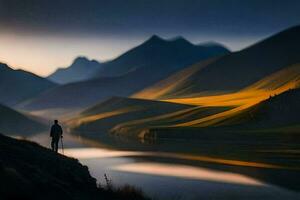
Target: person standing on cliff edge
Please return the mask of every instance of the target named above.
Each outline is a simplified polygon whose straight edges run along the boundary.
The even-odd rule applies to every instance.
[[[52,138],[51,145],[52,150],[56,152],[58,152],[58,146],[60,138],[63,138],[63,131],[61,127],[58,123],[58,120],[54,120],[54,124],[52,125],[50,133],[50,137]]]

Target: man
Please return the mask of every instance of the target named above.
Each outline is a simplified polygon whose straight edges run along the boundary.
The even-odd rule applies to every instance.
[[[59,139],[63,137],[63,135],[62,137],[63,131],[61,127],[58,123],[58,120],[54,120],[54,124],[52,125],[50,133],[50,137],[52,138],[51,145],[52,150],[56,152],[58,152],[58,147]]]

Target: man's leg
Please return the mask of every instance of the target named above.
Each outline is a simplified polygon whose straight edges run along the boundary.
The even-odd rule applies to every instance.
[[[55,151],[58,152],[59,139],[56,139],[55,144]]]
[[[52,138],[51,143],[51,147],[54,152],[55,149],[55,143],[54,138]]]

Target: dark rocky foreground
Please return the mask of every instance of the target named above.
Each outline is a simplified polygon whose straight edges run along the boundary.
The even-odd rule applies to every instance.
[[[98,187],[94,178],[90,175],[87,167],[80,164],[78,160],[55,153],[35,143],[26,141],[9,138],[0,134],[0,200],[15,200],[19,199],[26,200],[43,199],[48,200],[59,199],[72,200],[83,199],[87,200],[92,199],[108,199],[112,200],[127,199],[133,200],[146,199],[141,192],[129,186],[126,186],[122,188],[113,188],[112,186],[104,188]]]

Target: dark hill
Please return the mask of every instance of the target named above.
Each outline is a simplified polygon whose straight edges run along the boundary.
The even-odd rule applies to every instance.
[[[77,57],[69,67],[65,68],[61,68],[57,69],[54,73],[47,77],[49,80],[62,84],[79,81],[82,81],[90,78],[95,75],[94,74],[95,72],[101,68],[101,65],[98,61],[94,60],[88,60],[87,58],[83,57]]]
[[[8,134],[19,135],[25,135],[37,133],[46,130],[46,127],[42,124],[33,120],[22,114],[12,109],[2,105],[0,105],[0,132],[4,132]]]
[[[87,167],[80,164],[78,160],[55,153],[35,143],[10,138],[0,134],[0,175],[1,179],[0,184],[0,198],[3,200],[38,200],[42,199],[47,200],[94,200],[98,199],[129,200],[139,200],[146,199],[142,195],[131,188],[131,190],[124,190],[115,191],[107,189],[98,188],[96,184],[96,180],[90,175]]]
[[[31,73],[21,70],[14,70],[7,66],[6,64],[0,63],[0,103],[6,105],[13,106],[16,104],[34,97],[39,94],[49,89],[53,88],[57,85],[52,82],[48,80]]]

